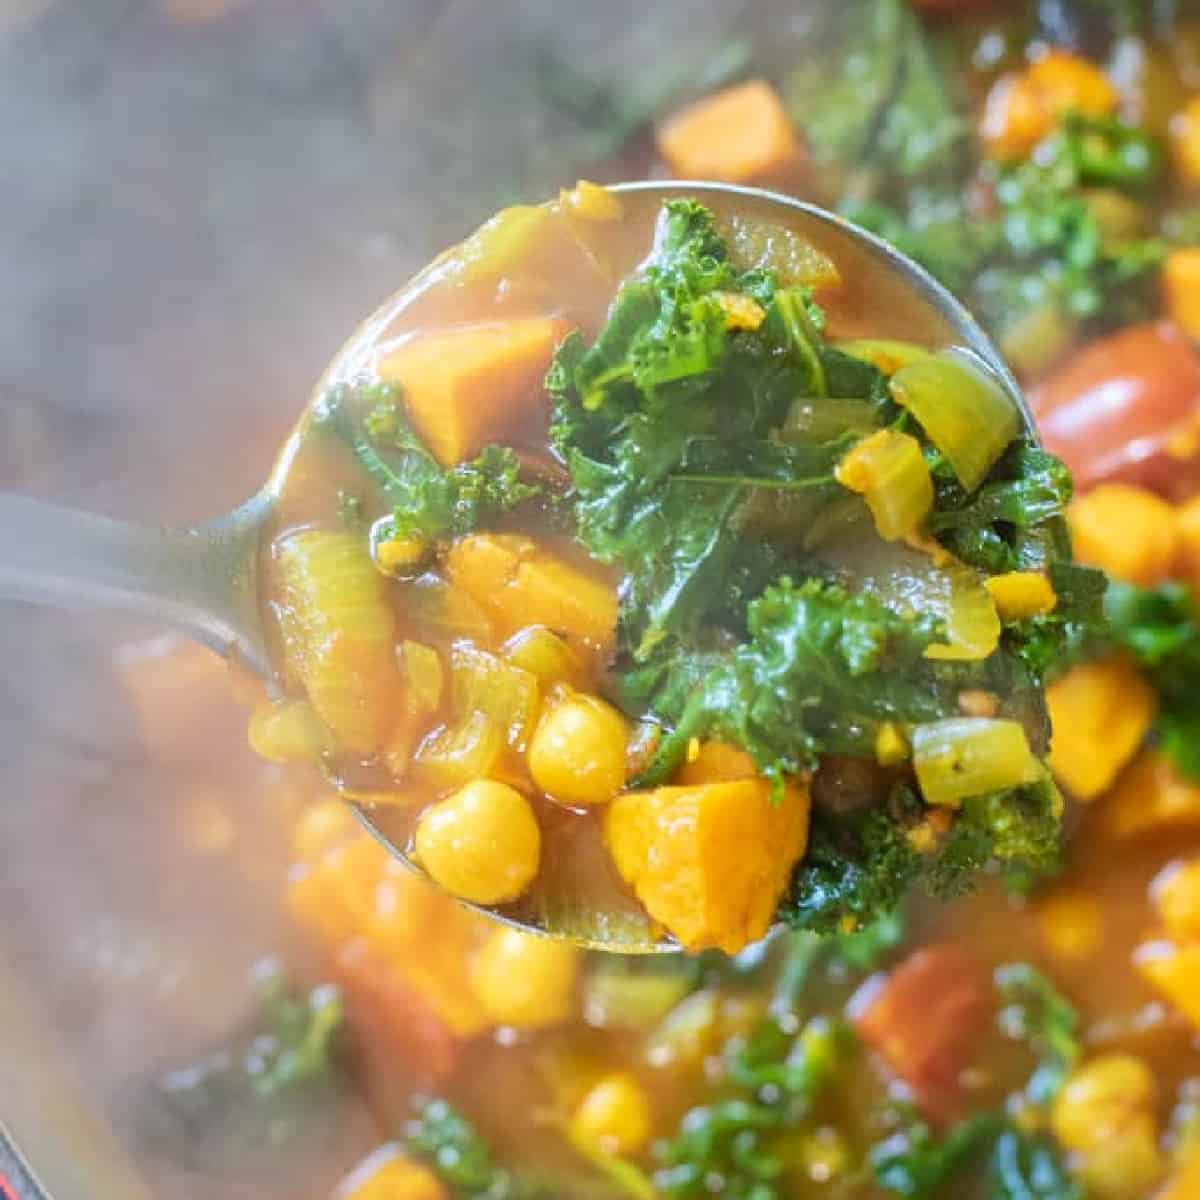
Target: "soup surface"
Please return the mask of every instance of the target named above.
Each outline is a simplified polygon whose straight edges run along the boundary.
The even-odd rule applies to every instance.
[[[1078,483],[1068,513],[1077,556],[1110,576],[1104,623],[1067,628],[1047,697],[1054,728],[1049,763],[1066,798],[1064,859],[1053,870],[990,873],[976,890],[946,901],[915,896],[853,935],[784,930],[738,953],[616,958],[522,936],[465,909],[397,863],[363,832],[316,768],[228,764],[227,790],[259,799],[290,828],[288,879],[262,872],[270,847],[240,863],[272,904],[281,887],[291,928],[280,943],[292,982],[266,974],[264,1018],[230,1044],[149,1084],[142,1140],[161,1159],[228,1163],[229,1190],[268,1191],[272,1175],[246,1143],[293,1167],[281,1195],[327,1194],[312,1182],[321,1167],[363,1156],[338,1193],[354,1199],[499,1197],[1042,1197],[1051,1200],[1184,1200],[1200,1194],[1200,727],[1195,718],[1200,632],[1193,596],[1200,554],[1195,423],[1200,372],[1195,195],[1200,183],[1197,29],[1178,5],[900,3],[855,3],[854,35],[795,67],[765,54],[760,78],[675,108],[629,143],[629,160],[597,169],[606,178],[654,171],[770,184],[841,209],[915,255],[979,314],[1028,389],[1050,448],[1068,462]],[[120,664],[150,745],[209,761],[227,687],[198,651],[177,649]],[[279,539],[349,519],[382,517],[350,456],[302,433],[286,463]],[[594,309],[565,314],[528,286],[502,296],[512,318],[569,316],[592,339],[620,280],[645,256],[653,212],[636,237],[600,224],[612,263],[575,259]],[[413,331],[461,322],[464,300],[482,305],[467,320],[494,320],[496,297],[468,287],[450,296],[433,287],[361,334],[367,360],[343,359],[326,385],[351,382],[380,346]],[[864,329],[819,293],[836,337],[884,334],[943,350],[938,329],[910,326],[911,306],[879,306]],[[390,771],[344,763],[339,777],[368,804],[397,787]],[[554,486],[557,475],[536,428],[518,439],[524,479]],[[596,839],[578,872],[628,898]],[[596,571],[547,521],[539,535],[571,569]],[[213,795],[197,793],[179,811],[212,813]],[[219,842],[220,823],[196,818],[196,836]],[[599,695],[602,679],[584,674],[574,688]],[[395,807],[398,836],[405,836],[410,809]],[[451,653],[425,631],[409,641]]]

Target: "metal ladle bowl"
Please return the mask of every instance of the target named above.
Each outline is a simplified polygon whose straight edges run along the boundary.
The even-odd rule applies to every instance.
[[[0,597],[68,609],[108,608],[128,611],[169,626],[251,669],[273,689],[278,689],[261,590],[260,555],[273,510],[276,486],[274,474],[259,492],[230,513],[190,528],[162,528],[128,523],[16,495],[0,493]],[[612,192],[649,194],[665,200],[683,195],[770,211],[773,221],[836,250],[837,244],[871,259],[937,318],[946,342],[971,352],[998,378],[1017,404],[1027,434],[1037,436],[1033,417],[1017,383],[983,330],[957,299],[923,269],[881,239],[816,206],[762,189],[704,182],[646,181],[610,185]],[[635,942],[606,935],[603,920],[597,920],[595,935],[580,936],[480,907],[478,911],[529,933],[567,937],[590,948],[628,953],[678,950],[671,940]],[[359,819],[398,859],[421,871],[380,825],[374,809],[354,804]],[[381,323],[403,305],[404,289],[365,323],[364,329]],[[335,374],[345,350],[330,369]]]

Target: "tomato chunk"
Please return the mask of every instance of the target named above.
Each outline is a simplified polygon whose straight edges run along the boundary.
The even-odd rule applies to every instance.
[[[340,948],[334,961],[333,975],[344,996],[350,1027],[355,1031],[357,1044],[367,1061],[369,1075],[384,1085],[398,1063],[424,1087],[441,1081],[453,1071],[459,1058],[459,1041],[423,997],[407,983],[401,973],[376,954],[359,938]]]
[[[1046,448],[1064,459],[1072,471],[1078,490],[1083,491],[1099,483],[1117,480],[1137,484],[1176,498],[1192,494],[1200,484],[1200,357],[1180,331],[1167,323],[1131,327],[1088,345],[1034,389],[1030,398]]]
[[[940,1122],[950,1121],[959,1111],[963,1098],[960,1079],[991,1020],[993,1007],[991,981],[985,969],[969,952],[955,945],[944,944],[918,949],[890,972],[868,980],[852,998],[847,1012],[859,1035],[911,1089],[917,1105],[929,1117]]]

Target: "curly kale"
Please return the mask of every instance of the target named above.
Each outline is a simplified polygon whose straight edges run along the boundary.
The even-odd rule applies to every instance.
[[[924,808],[908,786],[897,786],[888,802],[843,817],[814,811],[808,851],[797,869],[778,915],[787,924],[826,933],[868,925],[893,909],[916,887],[937,898],[950,898],[971,889],[985,866],[998,861],[1044,875],[1057,869],[1061,853],[1059,839],[1062,798],[1048,776],[1039,783],[1011,791],[967,799],[947,834],[931,841],[924,826]]]
[[[333,432],[347,444],[367,476],[373,480],[392,509],[385,532],[386,537],[430,539],[469,532],[488,519],[509,511],[541,494],[541,488],[523,481],[519,459],[510,447],[486,445],[475,459],[447,469],[436,461],[401,414],[400,389],[384,383],[366,387],[336,385],[323,396],[314,410],[314,426]]]
[[[687,1112],[675,1134],[655,1147],[661,1167],[654,1174],[654,1185],[661,1196],[683,1199],[711,1195],[718,1179],[721,1195],[741,1200],[781,1200],[780,1180],[785,1168],[772,1143],[780,1132],[800,1125],[837,1076],[854,1042],[845,1026],[816,1016],[798,1033],[789,1033],[772,1018],[759,1025],[747,1038],[727,1045],[725,1055],[726,1072],[737,1093]]]

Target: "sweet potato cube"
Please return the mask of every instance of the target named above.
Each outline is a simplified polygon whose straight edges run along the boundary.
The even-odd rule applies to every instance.
[[[1200,787],[1182,778],[1170,760],[1155,750],[1147,748],[1120,778],[1111,794],[1104,802],[1104,823],[1108,833],[1119,839],[1135,838],[1164,832],[1200,829]]]
[[[1191,338],[1200,338],[1200,247],[1187,247],[1173,250],[1168,254],[1162,268],[1161,278],[1166,310],[1171,319]]]
[[[443,466],[452,466],[474,456],[488,442],[501,438],[514,424],[544,403],[542,382],[556,348],[569,326],[559,319],[537,317],[511,320],[419,335],[392,349],[376,366],[383,380],[401,386],[406,414],[424,443]]]
[[[1174,506],[1145,488],[1118,482],[1101,484],[1072,502],[1067,511],[1076,556],[1080,562],[1103,569],[1116,579],[1145,586],[1156,585],[1172,574],[1181,549]]]
[[[1200,1028],[1200,943],[1179,944],[1164,940],[1141,945],[1135,953],[1134,962],[1141,975],[1199,1030]]]
[[[753,80],[724,89],[682,110],[661,125],[657,135],[658,149],[676,176],[700,180],[709,179],[741,183],[784,176],[797,167],[803,159],[802,149],[787,113],[776,91],[764,80]]]
[[[605,840],[620,874],[631,885],[652,918],[668,929],[689,952],[714,946],[731,954],[765,934],[791,872],[807,845],[810,796],[806,785],[790,784],[780,802],[772,803],[770,782],[762,778],[679,787],[671,786],[617,797],[605,815]]]
[[[574,643],[605,654],[611,648],[617,621],[616,591],[604,580],[559,560],[531,539],[522,536],[480,534],[463,537],[448,550],[445,566],[448,577],[481,605],[498,624],[502,637],[532,625],[543,625]]]
[[[1139,748],[1154,719],[1157,705],[1155,693],[1130,661],[1119,656],[1077,666],[1046,690],[1053,732],[1048,762],[1056,778],[1077,800],[1089,801],[1106,791]]]

